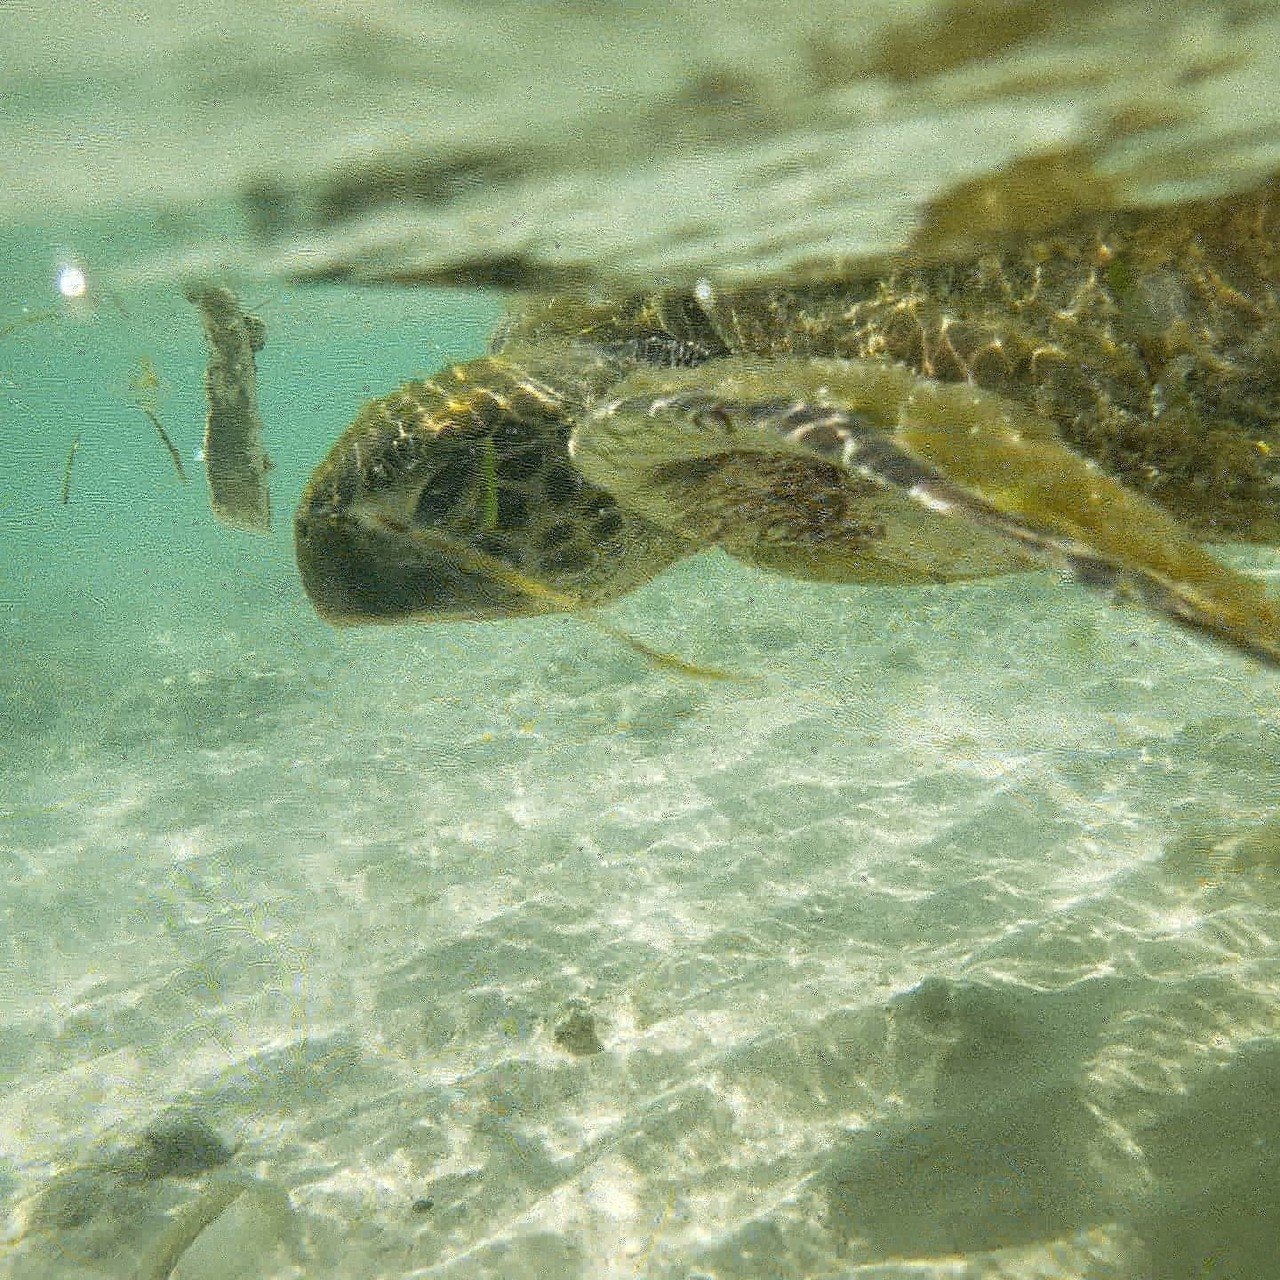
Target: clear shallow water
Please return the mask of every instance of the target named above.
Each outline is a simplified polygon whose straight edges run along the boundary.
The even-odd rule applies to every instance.
[[[334,633],[309,612],[292,568],[287,519],[306,472],[367,394],[481,349],[496,306],[481,297],[334,292],[269,295],[260,391],[272,455],[276,534],[260,540],[215,526],[192,454],[200,439],[202,347],[195,315],[167,295],[134,294],[27,327],[0,342],[3,653],[0,734],[0,1189],[11,1219],[0,1266],[16,1276],[131,1276],[174,1275],[539,1277],[1260,1276],[1272,1275],[1280,1170],[1276,835],[1280,740],[1276,678],[1041,575],[930,591],[814,587],[766,577],[715,555],[684,563],[609,612],[638,638],[741,675],[737,682],[688,681],[570,619]],[[212,1168],[138,1167],[140,1133],[176,1105],[211,1127],[234,1154]],[[5,320],[50,306],[54,237],[33,236],[7,266]],[[127,388],[144,353],[162,376],[160,414],[193,473],[184,487]],[[63,461],[74,433],[82,435],[67,506],[60,502]],[[1275,575],[1276,556],[1252,551],[1238,561]]]

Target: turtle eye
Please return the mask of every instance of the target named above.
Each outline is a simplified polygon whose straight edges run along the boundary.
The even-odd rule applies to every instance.
[[[343,440],[317,469],[300,503],[294,522],[297,561],[307,595],[322,618],[338,624],[496,618],[546,611],[549,602],[523,586],[525,557],[519,535],[523,496],[498,484],[484,440],[455,441],[433,433],[414,452],[411,466],[396,466],[387,453],[377,454],[366,439]]]
[[[413,524],[434,527],[447,524],[464,510],[475,486],[478,469],[478,450],[463,445],[456,456],[446,461],[422,487],[413,512]]]

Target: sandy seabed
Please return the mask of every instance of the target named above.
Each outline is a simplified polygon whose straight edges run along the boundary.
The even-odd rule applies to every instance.
[[[785,582],[712,555],[683,563],[608,613],[638,639],[740,678],[693,681],[570,619],[335,633],[312,617],[292,573],[288,505],[351,402],[388,381],[360,361],[361,323],[326,354],[284,299],[263,373],[264,417],[279,425],[278,535],[264,543],[214,527],[197,481],[181,489],[119,389],[137,352],[103,321],[6,347],[9,404],[0,487],[5,524],[0,826],[0,1197],[9,1219],[0,1267],[16,1277],[760,1277],[1269,1277],[1280,1219],[1280,874],[1278,678],[1043,575],[928,590],[836,588]],[[173,387],[164,409],[187,452],[198,434],[200,341],[193,317],[155,357]],[[425,366],[476,349],[492,307],[418,348]],[[71,426],[84,435],[70,504],[57,497]],[[94,370],[92,396],[66,372],[73,346]],[[1275,575],[1275,556],[1252,551],[1235,562]]]

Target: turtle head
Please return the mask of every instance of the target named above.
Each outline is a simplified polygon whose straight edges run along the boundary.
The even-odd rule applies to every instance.
[[[305,591],[322,618],[340,624],[500,618],[572,610],[615,597],[635,587],[688,550],[683,542],[620,508],[610,495],[587,481],[568,458],[565,403],[539,384],[520,380],[504,361],[488,359],[457,367],[434,381],[412,383],[365,406],[310,479],[294,519],[296,555]]]

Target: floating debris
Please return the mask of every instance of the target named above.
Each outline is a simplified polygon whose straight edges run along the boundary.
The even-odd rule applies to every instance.
[[[147,408],[140,409],[155,428],[160,439],[168,451],[177,474],[183,483],[187,483],[189,478],[182,463],[180,453],[169,436],[155,412]]]
[[[223,287],[191,286],[185,296],[199,309],[210,353],[206,374],[206,390],[209,406],[203,450],[213,512],[221,523],[243,530],[266,532],[270,527],[270,503],[267,476],[272,464],[262,444],[262,424],[258,409],[255,353],[265,345],[265,327],[260,319],[243,311],[234,293]]]
[[[64,463],[61,488],[61,504],[66,506],[69,502],[73,466],[80,447],[81,436],[78,432],[72,441]]]
[[[178,477],[184,484],[189,480],[182,462],[180,454],[159,418],[159,399],[160,379],[154,363],[149,356],[144,354],[140,359],[137,373],[130,379],[129,388],[133,396],[133,404],[151,423],[169,454]]]
[[[55,283],[59,293],[64,298],[71,300],[80,299],[84,297],[88,289],[88,281],[83,269],[73,263],[66,263],[59,269]]]
[[[755,676],[744,676],[719,668],[692,663],[673,654],[651,647],[628,633],[606,622],[594,613],[582,612],[576,616],[598,631],[620,642],[645,659],[656,668],[668,670],[691,678],[715,681],[740,681],[755,680]]]

